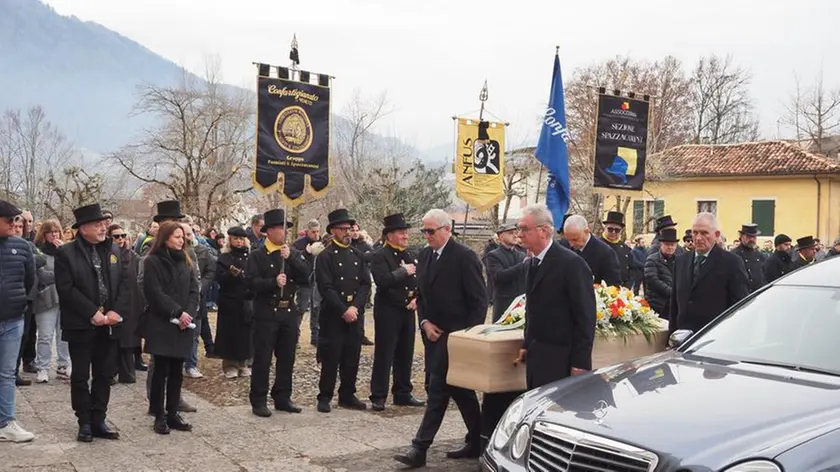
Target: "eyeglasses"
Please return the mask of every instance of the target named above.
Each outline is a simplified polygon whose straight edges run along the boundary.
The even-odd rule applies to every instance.
[[[17,223],[22,221],[22,217],[19,215],[17,216],[15,216],[6,218],[7,222],[10,224]]]
[[[432,235],[437,231],[442,229],[446,227],[444,226],[446,225],[435,228],[428,228],[430,229],[425,228],[421,229],[421,233],[431,236]]]
[[[607,227],[606,230],[606,232],[611,233],[619,233],[621,232],[621,228],[613,227]]]
[[[116,240],[118,239],[122,239],[127,237],[127,234],[112,234],[111,237]]]

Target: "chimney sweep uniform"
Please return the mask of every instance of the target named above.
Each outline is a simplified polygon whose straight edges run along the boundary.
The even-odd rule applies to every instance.
[[[319,322],[320,328],[318,355],[321,366],[318,400],[318,410],[322,412],[330,412],[330,402],[334,394],[337,374],[340,374],[339,405],[354,409],[366,409],[365,404],[359,401],[355,395],[362,337],[358,325],[358,320],[348,323],[342,317],[352,305],[362,314],[370,293],[370,273],[363,254],[354,247],[342,243],[333,238],[323,252],[317,256],[315,265],[316,285],[322,297],[322,302]],[[355,221],[344,208],[331,212],[328,217],[327,231],[340,224],[353,225]]]
[[[766,280],[764,271],[768,256],[757,248],[750,248],[742,244],[731,251],[743,260],[747,273],[750,292],[754,292],[766,284]],[[761,234],[754,223],[749,225],[743,225],[739,233],[743,235],[757,236]]]
[[[621,282],[621,285],[631,289],[630,271],[633,264],[632,249],[621,239],[620,234],[615,236],[618,238],[614,240],[608,239],[606,230],[602,238],[602,240],[615,252],[619,262]],[[601,222],[605,225],[611,224],[625,228],[625,217],[623,213],[610,211],[605,221]]]
[[[245,276],[249,290],[255,294],[253,305],[254,354],[249,398],[255,415],[266,417],[272,415],[266,406],[269,376],[272,354],[276,355],[275,382],[270,392],[274,402],[275,409],[299,414],[300,409],[291,403],[292,379],[299,329],[299,319],[301,315],[294,302],[298,284],[306,282],[310,268],[301,252],[290,246],[277,246],[266,237],[264,246],[253,249],[248,257]],[[287,221],[283,210],[278,209],[265,212],[263,234],[270,228],[278,226],[291,227],[291,223]],[[278,287],[277,276],[282,273],[287,275],[287,281],[284,287]],[[289,256],[284,259],[281,253],[284,247],[289,247]]]
[[[408,270],[402,265],[417,265],[416,256],[406,249],[394,246],[387,242],[384,246],[373,254],[370,269],[377,288],[374,303],[375,343],[370,398],[374,410],[382,410],[387,397],[391,372],[393,367],[394,384],[392,389],[394,405],[421,406],[424,404],[412,396],[411,372],[413,360],[416,328],[415,310],[407,308],[417,296],[417,282],[416,273],[409,275]],[[384,222],[383,236],[395,231],[410,228],[401,213],[385,217]]]

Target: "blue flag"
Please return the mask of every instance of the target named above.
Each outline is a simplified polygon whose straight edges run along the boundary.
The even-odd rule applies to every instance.
[[[570,190],[569,165],[567,145],[569,138],[565,113],[564,94],[559,54],[555,58],[548,106],[545,113],[536,152],[536,157],[548,170],[548,186],[546,190],[546,205],[552,213],[556,230],[561,229],[564,217],[570,207]]]

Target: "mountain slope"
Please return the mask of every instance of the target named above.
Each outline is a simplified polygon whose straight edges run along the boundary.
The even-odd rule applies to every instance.
[[[149,118],[129,116],[137,97],[137,86],[150,83],[162,85],[175,82],[182,74],[181,68],[138,44],[98,24],[60,15],[38,0],[0,0],[0,103],[3,108],[26,108],[36,105],[43,106],[49,118],[75,143],[94,152],[107,152],[124,144],[142,127],[150,124]]]

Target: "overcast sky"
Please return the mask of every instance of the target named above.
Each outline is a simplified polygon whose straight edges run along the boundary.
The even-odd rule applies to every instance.
[[[333,111],[339,113],[355,89],[370,97],[386,91],[395,110],[377,131],[381,134],[397,136],[422,149],[452,142],[452,116],[479,109],[478,94],[486,77],[491,88],[487,109],[510,123],[508,147],[535,140],[538,133],[538,118],[547,100],[555,44],[559,46],[562,69],[568,78],[575,68],[623,54],[653,60],[671,54],[683,61],[688,70],[701,55],[729,55],[753,73],[752,90],[765,137],[774,139],[784,103],[794,87],[794,73],[810,84],[822,68],[826,85],[840,86],[840,64],[836,59],[840,38],[835,32],[840,2],[828,0],[700,1],[568,1],[362,0],[281,1],[255,0],[44,0],[62,14],[97,22],[200,74],[207,56],[220,57],[225,81],[253,88],[255,71],[252,60],[287,66],[289,45],[294,32],[300,41],[301,68],[335,75]]]

